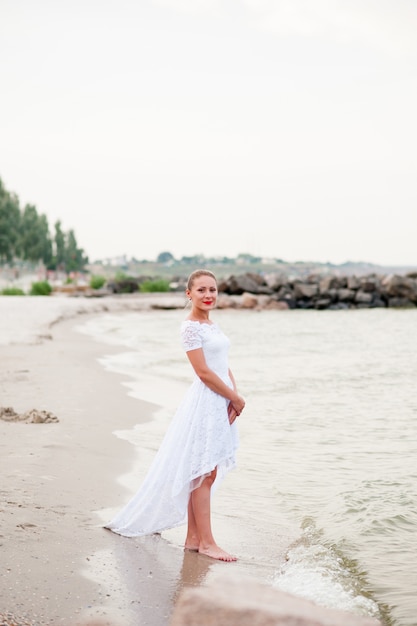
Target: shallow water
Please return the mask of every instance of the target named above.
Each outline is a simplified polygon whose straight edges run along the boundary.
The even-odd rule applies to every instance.
[[[417,595],[415,591],[417,548],[415,538],[417,534],[417,395],[415,379],[417,352],[417,310],[368,309],[353,311],[215,311],[212,316],[231,339],[230,365],[247,404],[239,422],[240,442],[237,471],[232,473],[229,495],[232,509],[251,523],[269,527],[290,526],[298,538],[290,548],[285,563],[278,562],[270,583],[281,589],[307,597],[323,605],[375,616],[392,625],[411,626],[417,623]],[[186,313],[176,310],[98,316],[78,328],[105,343],[120,345],[120,354],[102,358],[102,365],[133,377],[128,392],[162,406],[162,421],[145,425],[140,434],[140,445],[151,455],[156,449],[166,423],[191,379],[191,369],[179,343],[179,326]]]

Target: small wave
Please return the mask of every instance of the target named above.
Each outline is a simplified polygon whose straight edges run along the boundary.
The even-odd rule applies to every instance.
[[[348,559],[334,546],[326,545],[322,533],[316,530],[314,523],[311,519],[306,519],[303,524],[303,533],[299,540],[288,550],[286,560],[274,576],[273,586],[283,591],[306,598],[324,607],[348,611],[364,616],[380,619],[387,623],[378,604],[370,595],[366,588],[366,580],[354,561]]]

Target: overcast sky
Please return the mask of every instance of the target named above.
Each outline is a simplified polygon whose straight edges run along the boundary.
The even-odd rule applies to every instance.
[[[364,261],[388,265],[417,265],[417,1],[411,0],[0,0],[0,175],[6,188],[47,215],[51,227],[60,218],[64,230],[74,229],[78,242],[92,260],[122,254],[152,260],[164,250],[178,258],[195,254],[235,256],[244,253],[287,260],[329,262]]]

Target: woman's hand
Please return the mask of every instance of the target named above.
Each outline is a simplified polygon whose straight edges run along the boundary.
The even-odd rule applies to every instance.
[[[228,408],[228,416],[230,425],[232,425],[234,422],[237,416],[237,413],[235,409],[231,403],[229,403]]]
[[[245,406],[245,401],[242,396],[236,395],[235,399],[230,401],[228,408],[229,422],[232,424],[236,418],[236,417],[240,415],[243,410]]]
[[[245,406],[245,401],[243,397],[239,395],[237,395],[236,399],[232,400],[232,404],[234,407],[238,416],[242,412]]]

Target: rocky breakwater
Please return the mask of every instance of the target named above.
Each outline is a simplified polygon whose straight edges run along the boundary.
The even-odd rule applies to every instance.
[[[417,271],[404,275],[391,274],[382,276],[375,274],[358,277],[353,275],[347,276],[337,276],[333,275],[323,276],[313,275],[303,279],[291,279],[281,275],[263,276],[249,273],[238,276],[233,275],[219,283],[219,308],[230,308],[297,309],[331,310],[385,307],[395,308],[417,307]]]

